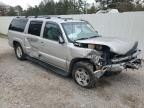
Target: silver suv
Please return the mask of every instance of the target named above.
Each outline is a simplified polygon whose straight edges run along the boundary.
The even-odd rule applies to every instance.
[[[10,47],[11,46],[14,48],[16,56],[19,60],[24,60],[26,59],[31,60],[62,75],[67,76],[72,75],[72,76],[76,83],[83,87],[87,88],[91,88],[95,86],[97,80],[103,76],[103,75],[107,75],[113,73],[119,73],[123,70],[128,68],[133,69],[138,69],[141,63],[141,59],[136,58],[140,52],[137,48],[139,42],[131,42],[118,38],[101,37],[96,30],[86,21],[82,20],[75,20],[67,18],[54,17],[42,18],[32,18],[18,17],[13,19],[10,25],[8,35]]]

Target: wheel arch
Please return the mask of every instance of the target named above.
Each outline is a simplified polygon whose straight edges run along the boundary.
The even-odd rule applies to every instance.
[[[22,61],[27,59],[25,58],[26,54],[25,53],[22,45],[24,45],[20,42],[15,40],[13,42],[13,47],[17,58]],[[20,57],[18,57],[17,53],[16,55],[17,46],[20,46],[22,51],[22,56]]]
[[[14,48],[16,44],[19,44],[22,48],[25,53],[26,53],[26,51],[25,46],[23,41],[19,39],[17,39],[13,40],[13,44],[12,42],[13,48]]]
[[[22,46],[20,42],[15,40],[13,42],[13,47],[14,47],[18,44],[20,44]]]
[[[75,58],[71,60],[69,67],[69,71],[72,75],[73,66],[74,68],[75,63],[80,62],[87,62],[92,64],[94,68],[95,71],[95,66],[93,62],[88,58]]]

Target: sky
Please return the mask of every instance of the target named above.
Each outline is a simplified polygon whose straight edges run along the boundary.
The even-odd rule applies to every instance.
[[[0,2],[2,2],[11,6],[14,6],[19,5],[23,7],[25,9],[30,6],[34,6],[39,4],[42,0],[0,0]],[[87,0],[87,2],[92,3],[95,1],[93,0]],[[57,1],[59,0],[55,0]]]

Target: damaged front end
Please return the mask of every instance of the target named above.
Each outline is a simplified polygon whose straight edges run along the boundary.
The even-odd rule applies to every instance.
[[[96,71],[93,73],[95,74],[97,78],[99,78],[106,72],[120,72],[124,70],[125,69],[139,69],[141,65],[141,59],[138,58],[139,53],[140,55],[140,50],[135,50],[133,53],[124,55],[119,55],[111,53],[111,52],[106,51],[105,50],[101,56],[100,60],[99,58],[100,65],[97,65],[97,62],[94,61],[94,57],[95,58],[93,54],[93,57],[90,59],[95,63],[96,67]]]
[[[103,68],[99,70],[97,70],[94,72],[99,79],[104,73],[109,71],[110,72],[120,72],[124,70],[125,69],[139,69],[141,66],[141,59],[140,59],[136,57],[140,54],[140,50],[137,50],[134,54],[123,57],[112,59],[111,58],[111,63],[107,64],[108,65],[104,65],[100,66]]]
[[[123,54],[123,55],[112,52],[108,46],[102,45],[83,44],[82,46],[86,48],[86,47],[92,49],[90,53],[87,54],[86,58],[88,58],[94,63],[96,71],[95,69],[94,74],[97,78],[103,77],[102,76],[107,72],[120,72],[124,70],[125,69],[139,69],[141,65],[141,59],[138,58],[138,54],[139,55],[141,51],[137,49],[137,45],[136,45],[131,49],[127,52],[129,53]],[[78,46],[78,43],[77,44]]]

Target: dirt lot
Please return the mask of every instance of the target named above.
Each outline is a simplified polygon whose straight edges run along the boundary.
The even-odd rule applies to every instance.
[[[8,45],[7,39],[0,38],[0,108],[144,108],[144,68],[141,68],[138,72],[137,70],[133,71],[125,71],[119,75],[110,77],[106,77],[100,80],[96,88],[90,90],[82,88],[73,82],[72,78],[66,78],[58,75],[50,71],[45,69],[38,65],[34,64],[29,61],[25,61],[21,62],[16,59],[12,47],[11,49]]]

